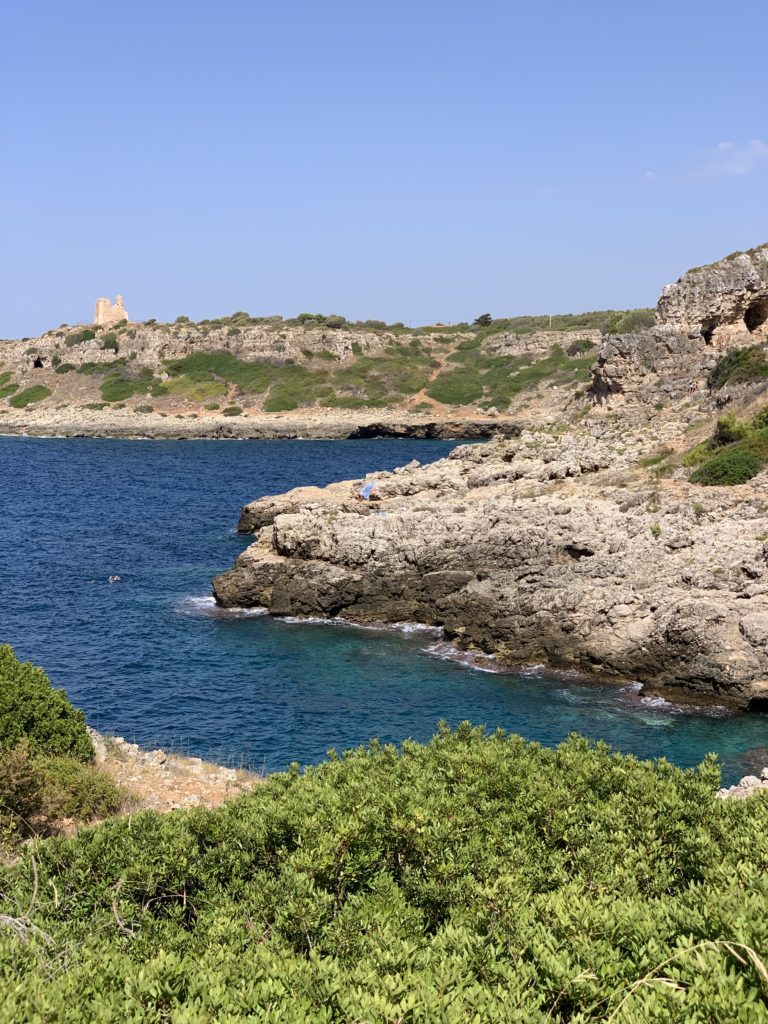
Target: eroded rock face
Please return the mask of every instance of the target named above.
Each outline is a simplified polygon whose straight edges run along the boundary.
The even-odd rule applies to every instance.
[[[439,463],[377,474],[379,501],[357,501],[360,480],[302,498],[296,492],[247,505],[249,521],[259,535],[231,570],[213,579],[215,598],[225,606],[264,606],[273,614],[340,616],[357,621],[419,621],[439,626],[461,646],[492,652],[508,664],[541,663],[606,676],[640,679],[655,691],[670,690],[745,708],[768,697],[768,567],[761,537],[768,534],[768,515],[757,495],[741,502],[730,493],[715,494],[667,480],[636,490],[621,485],[643,439],[618,430],[615,436],[596,437],[587,430],[560,437],[523,433],[520,438],[460,448]]]
[[[665,287],[657,305],[657,324],[648,331],[630,335],[610,336],[602,343],[592,374],[591,392],[598,401],[622,400],[654,402],[667,400],[704,385],[709,372],[725,351],[768,341],[768,244],[746,253],[736,254],[714,264],[689,271],[674,284]]]
[[[708,343],[717,342],[723,334],[730,340],[736,333],[756,336],[761,339],[768,337],[768,244],[749,252],[739,253],[711,265],[690,270],[675,283],[664,288],[656,309],[660,323],[682,331],[699,331]]]

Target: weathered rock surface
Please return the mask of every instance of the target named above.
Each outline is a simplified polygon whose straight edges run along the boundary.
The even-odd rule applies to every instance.
[[[689,271],[674,284],[665,287],[657,305],[657,324],[650,330],[630,335],[609,336],[602,344],[593,370],[591,392],[599,402],[643,401],[653,404],[679,396],[694,387],[704,386],[708,373],[726,350],[768,341],[768,244],[746,253],[738,253],[716,263]]]
[[[768,324],[768,245],[764,245],[748,252],[738,253],[710,265],[690,270],[675,283],[664,287],[657,306],[657,314],[661,324],[683,331],[696,330],[711,341],[716,341],[723,330],[734,331],[765,337]]]
[[[761,498],[761,479],[738,493],[702,489],[672,480],[651,481],[631,468],[640,453],[647,453],[647,439],[619,422],[614,428],[592,424],[561,436],[524,432],[518,439],[461,447],[439,463],[376,474],[378,501],[357,500],[360,481],[253,502],[244,510],[240,528],[258,530],[257,538],[231,570],[213,579],[215,598],[225,606],[263,606],[276,615],[342,616],[355,621],[419,621],[443,627],[446,636],[464,647],[495,653],[505,664],[542,663],[598,675],[642,680],[654,692],[669,691],[744,708],[765,706],[768,694],[768,512]]]
[[[717,797],[721,799],[744,799],[757,793],[768,791],[768,767],[762,769],[760,777],[750,775],[744,777],[736,784],[730,787],[723,788],[718,791]]]

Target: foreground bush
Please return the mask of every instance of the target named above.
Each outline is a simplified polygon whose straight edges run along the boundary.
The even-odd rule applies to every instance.
[[[0,854],[10,852],[22,838],[55,832],[61,819],[85,821],[115,813],[122,804],[122,795],[109,775],[90,764],[95,754],[82,712],[72,707],[63,691],[53,689],[43,670],[28,663],[20,663],[9,646],[0,646]]]
[[[453,733],[444,730],[426,747],[407,741],[399,751],[375,743],[312,769],[275,776],[257,791],[215,811],[195,810],[161,817],[148,811],[84,831],[73,840],[48,840],[0,875],[1,911],[12,918],[0,932],[0,1020],[75,1022],[340,1022],[539,1024],[544,1021],[739,1022],[768,1021],[765,960],[768,948],[768,798],[726,803],[713,799],[720,773],[710,760],[695,772],[634,760],[574,736],[555,751],[462,725]]]
[[[67,755],[82,761],[92,760],[94,751],[83,712],[71,705],[63,690],[54,689],[43,669],[28,663],[20,663],[9,645],[0,645],[0,749],[10,749],[23,739],[28,740],[33,750],[52,755]]]

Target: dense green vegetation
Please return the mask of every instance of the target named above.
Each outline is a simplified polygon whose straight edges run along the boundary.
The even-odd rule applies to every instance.
[[[11,371],[0,372],[0,399],[7,397],[11,395],[18,390],[18,385],[12,382],[11,381],[12,374]]]
[[[740,420],[730,413],[718,419],[712,438],[697,445],[682,458],[683,465],[697,466],[690,478],[692,482],[707,485],[729,486],[746,483],[768,464],[768,406],[764,406],[749,420]]]
[[[426,747],[407,741],[399,750],[374,743],[311,769],[274,776],[255,792],[215,811],[194,810],[162,817],[147,811],[82,832],[73,840],[47,840],[0,874],[7,924],[0,926],[0,1018],[5,1021],[193,1023],[240,1021],[459,1024],[615,1021],[655,1024],[768,1021],[768,798],[723,803],[713,798],[720,772],[711,760],[694,772],[632,759],[574,737],[554,751],[462,724],[454,733],[444,730]]]
[[[24,408],[29,405],[45,399],[51,395],[51,390],[43,385],[33,385],[21,391],[18,391],[9,398],[9,404],[16,408]]]
[[[93,748],[86,726],[83,712],[72,707],[63,691],[53,689],[43,669],[17,660],[10,646],[4,645],[0,647],[0,749],[8,749],[26,736],[34,748],[58,755],[70,755],[84,761],[93,758]]]
[[[196,352],[167,364],[168,371],[172,376],[167,385],[174,392],[199,394],[200,400],[225,394],[227,384],[235,384],[241,394],[265,394],[264,407],[267,412],[291,410],[303,405],[347,406],[354,407],[386,405],[418,390],[427,382],[429,357],[422,352],[417,340],[408,345],[393,344],[376,356],[359,355],[351,365],[330,367],[326,366],[336,357],[322,351],[314,356],[326,365],[317,369],[296,364],[291,361],[243,360],[225,351]]]
[[[587,312],[579,314],[566,314],[527,316],[521,316],[509,318],[485,319],[486,315],[477,318],[471,327],[494,333],[505,332],[520,334],[526,334],[538,331],[558,331],[600,330],[602,334],[627,333],[644,329],[651,326],[655,319],[655,310],[646,308],[621,311],[610,310]],[[469,324],[451,326],[467,329]]]
[[[732,350],[720,358],[709,374],[708,385],[713,390],[718,390],[728,383],[748,383],[768,378],[768,362],[765,346],[751,346]]]
[[[90,328],[85,328],[70,333],[65,340],[66,347],[74,347],[88,341],[93,340],[96,336],[96,332]]]
[[[562,385],[589,380],[589,368],[594,361],[594,354],[582,356],[583,352],[594,352],[594,346],[588,342],[575,347],[576,355],[570,356],[558,345],[552,347],[547,356],[536,359],[531,355],[517,356],[489,355],[481,345],[481,338],[463,341],[448,357],[449,362],[457,364],[455,368],[441,372],[427,388],[427,394],[436,400],[454,405],[471,403],[482,399],[485,406],[506,409],[514,397],[524,390],[545,382]]]
[[[9,646],[0,646],[0,855],[12,848],[23,837],[51,831],[56,820],[63,818],[86,820],[115,812],[123,799],[110,777],[92,765],[94,749],[81,711],[72,707],[63,691],[54,689],[43,670],[28,663],[20,663]]]

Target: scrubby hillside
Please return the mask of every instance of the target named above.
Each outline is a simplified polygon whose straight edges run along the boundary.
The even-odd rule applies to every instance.
[[[127,408],[140,413],[173,416],[245,415],[309,409],[338,410],[395,409],[417,414],[434,414],[465,407],[476,412],[505,411],[536,395],[538,388],[560,387],[571,393],[588,379],[588,370],[605,331],[649,322],[654,316],[649,310],[618,313],[611,311],[570,316],[494,320],[480,316],[477,323],[414,329],[372,321],[349,323],[340,317],[307,314],[292,320],[250,317],[246,312],[194,325],[182,316],[173,324],[123,324],[107,328],[63,326],[36,339],[0,343],[0,414],[11,416],[17,410],[76,408],[98,411]]]

